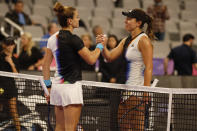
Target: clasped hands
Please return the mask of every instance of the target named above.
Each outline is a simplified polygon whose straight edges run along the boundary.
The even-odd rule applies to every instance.
[[[104,47],[106,46],[108,38],[107,37],[105,34],[99,34],[101,35],[97,35],[96,37],[96,41],[97,45],[98,43],[102,43]]]

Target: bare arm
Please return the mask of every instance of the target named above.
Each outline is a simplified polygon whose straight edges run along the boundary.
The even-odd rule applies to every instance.
[[[50,67],[53,57],[52,51],[50,49],[46,49],[46,50],[43,63],[43,68],[42,72],[44,77],[44,80],[49,80],[50,78]]]
[[[78,51],[78,53],[88,64],[92,65],[96,63],[96,61],[100,55],[101,52],[99,48],[97,48],[93,51],[90,51],[88,48],[84,47],[82,49]]]
[[[11,66],[13,73],[18,73],[17,69],[16,69],[15,65],[11,65]]]
[[[140,38],[139,45],[139,49],[141,52],[145,66],[144,79],[144,86],[150,86],[151,80],[152,78],[153,64],[152,60],[153,56],[153,47],[150,40],[148,39],[150,38],[148,38],[144,36],[144,38],[143,36],[141,40]]]
[[[5,59],[10,65],[12,69],[13,74],[14,73],[18,73],[18,72],[12,59],[11,56],[6,56]]]
[[[108,60],[106,61],[110,61],[109,62],[114,60],[119,57],[122,53],[123,51],[126,38],[124,38],[119,44],[118,46],[110,51],[108,50],[106,46],[105,46],[102,55],[103,53],[103,56]]]
[[[166,57],[164,60],[164,73],[167,74],[169,74],[167,72],[168,66],[169,58]]]

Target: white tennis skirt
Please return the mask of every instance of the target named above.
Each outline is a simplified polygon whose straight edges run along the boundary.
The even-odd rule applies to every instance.
[[[74,83],[76,84],[52,84],[52,86],[50,94],[50,103],[51,105],[62,106],[66,106],[72,104],[83,104],[83,99],[82,88],[80,84],[78,83]]]

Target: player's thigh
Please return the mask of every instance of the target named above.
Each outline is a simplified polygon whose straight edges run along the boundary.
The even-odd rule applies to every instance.
[[[78,121],[81,113],[82,105],[80,104],[71,104],[73,105],[69,105],[65,107],[64,108],[64,112],[65,122],[70,123],[75,123],[75,125]]]
[[[64,128],[64,122],[65,124],[64,120],[65,122],[64,116],[64,112],[63,107],[59,106],[55,106],[55,110],[56,122],[56,127],[58,125],[62,125]]]

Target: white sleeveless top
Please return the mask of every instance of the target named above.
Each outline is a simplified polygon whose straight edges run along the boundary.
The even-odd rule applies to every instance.
[[[128,62],[127,69],[127,79],[126,84],[133,85],[144,85],[144,72],[145,66],[143,60],[142,55],[138,48],[138,44],[141,37],[144,36],[149,37],[144,33],[141,34],[134,39],[129,45],[126,52],[125,56]]]

